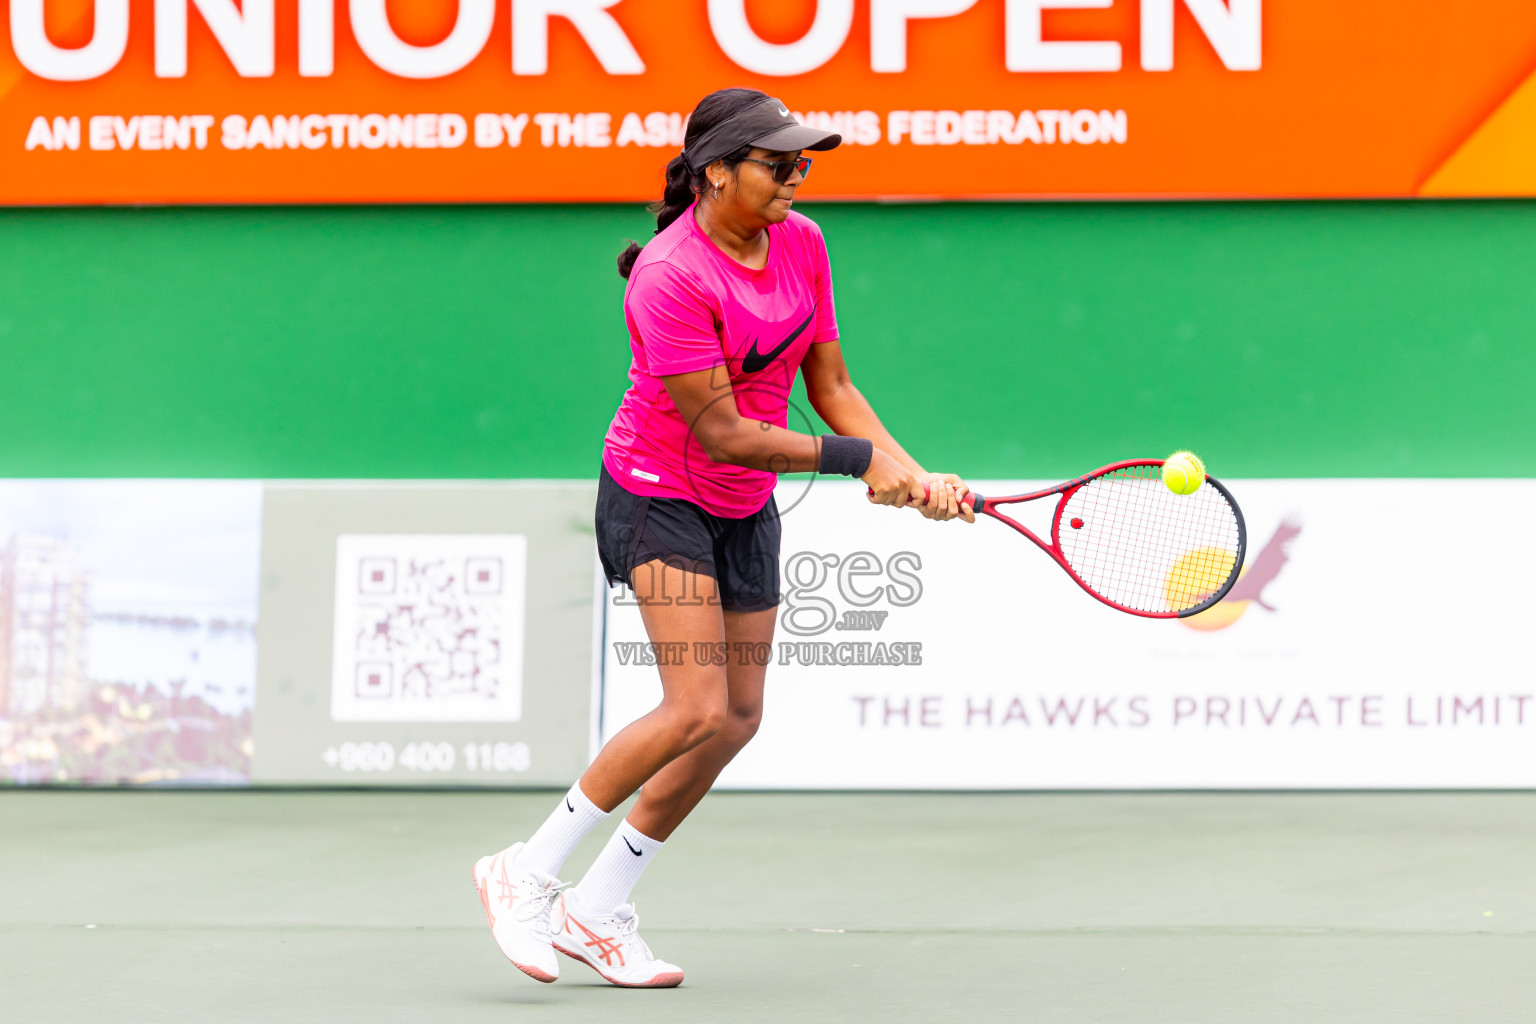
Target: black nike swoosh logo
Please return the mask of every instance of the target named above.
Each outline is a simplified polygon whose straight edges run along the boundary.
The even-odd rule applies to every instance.
[[[626,845],[634,855],[638,857],[643,855],[643,851],[637,850],[631,845],[626,837],[622,837]]]
[[[566,801],[565,801],[569,811],[574,814],[574,808],[571,804],[567,796]]]
[[[815,316],[814,307],[805,320],[785,339],[767,353],[758,352],[757,339],[753,339],[748,352],[743,358],[741,366],[744,374],[755,373],[765,368],[779,355],[796,340],[810,324]]]

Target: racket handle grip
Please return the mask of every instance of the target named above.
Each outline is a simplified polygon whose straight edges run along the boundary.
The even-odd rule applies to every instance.
[[[973,491],[968,493],[965,498],[961,500],[961,504],[969,507],[975,512],[981,512],[984,507],[985,498]],[[924,483],[924,503],[928,502],[931,492],[929,486]],[[873,496],[875,492],[872,488],[867,488],[867,496]]]

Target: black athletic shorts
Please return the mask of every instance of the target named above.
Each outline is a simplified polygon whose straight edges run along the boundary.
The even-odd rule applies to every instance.
[[[602,566],[610,586],[635,585],[629,574],[636,567],[656,559],[685,570],[715,578],[723,610],[757,611],[775,607],[779,603],[781,526],[776,503],[771,495],[763,508],[742,519],[715,516],[693,502],[679,498],[638,496],[627,490],[613,478],[604,465],[601,469],[595,513],[596,538]]]

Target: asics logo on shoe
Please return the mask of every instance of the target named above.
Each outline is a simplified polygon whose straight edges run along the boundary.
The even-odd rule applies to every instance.
[[[505,860],[500,864],[499,895],[499,900],[510,907],[513,903],[518,892],[518,886],[511,882],[507,874]]]
[[[603,960],[605,965],[624,967],[625,961],[621,947],[616,939],[599,936],[578,921],[568,916],[567,921],[567,932],[570,924],[575,924],[588,939],[584,944]],[[617,957],[617,964],[614,963],[613,957]]]
[[[638,857],[643,855],[643,851],[635,849],[626,837],[622,837],[626,845],[629,849],[631,853]]]

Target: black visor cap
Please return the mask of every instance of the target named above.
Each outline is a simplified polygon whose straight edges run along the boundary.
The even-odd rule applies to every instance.
[[[771,96],[747,108],[716,126],[694,143],[684,154],[687,165],[695,174],[713,162],[746,146],[758,147],[773,152],[790,152],[803,150],[822,151],[833,149],[841,143],[842,137],[838,133],[812,128],[797,121],[786,106]]]

